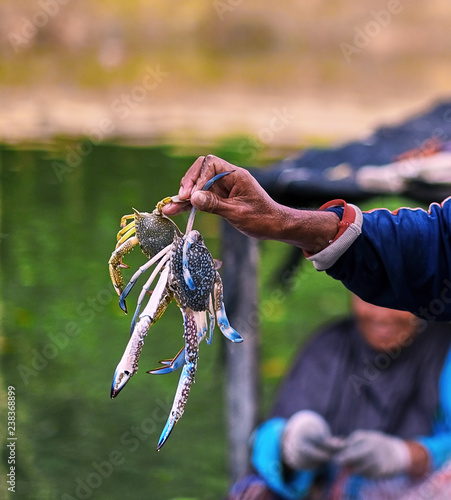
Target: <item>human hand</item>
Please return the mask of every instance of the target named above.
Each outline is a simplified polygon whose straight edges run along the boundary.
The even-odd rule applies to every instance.
[[[247,170],[233,165],[213,155],[197,158],[182,179],[177,202],[170,203],[163,207],[163,213],[170,216],[179,214],[193,206],[197,209],[222,216],[233,226],[244,234],[260,239],[271,239],[295,245],[312,254],[323,250],[337,234],[339,219],[333,212],[321,211],[298,210],[279,204],[272,199]],[[202,187],[214,176],[228,171],[232,172],[216,181],[208,191],[202,191]]]
[[[305,469],[313,469],[329,461],[337,451],[341,449],[341,439],[332,437],[330,429],[326,421],[318,414],[309,410],[304,410],[296,413],[287,421],[282,440],[282,455],[284,463],[294,470]]]
[[[166,205],[162,211],[167,215],[175,215],[189,209],[191,204],[197,209],[222,216],[243,233],[258,238],[276,238],[277,231],[283,223],[285,208],[274,201],[247,170],[233,165],[213,155],[209,155],[197,159],[181,180],[181,186],[178,194],[179,202]],[[207,191],[201,190],[205,183],[216,175],[230,170],[232,173],[215,182],[213,186]]]
[[[376,478],[404,473],[408,472],[411,464],[411,458],[409,448],[406,442],[399,438],[385,434],[379,431],[363,430],[357,430],[350,435],[345,441],[344,449],[335,456],[334,462],[343,467],[347,467],[351,469],[352,473],[359,474],[372,478]]]

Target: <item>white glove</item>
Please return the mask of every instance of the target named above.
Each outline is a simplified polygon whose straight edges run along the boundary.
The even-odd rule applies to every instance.
[[[305,469],[313,469],[329,461],[333,455],[340,447],[341,440],[331,436],[330,428],[325,420],[318,414],[312,411],[304,410],[296,413],[287,421],[282,438],[282,456],[284,463],[294,470]]]
[[[353,473],[362,475],[372,478],[376,478],[404,473],[408,470],[411,464],[411,456],[407,444],[401,439],[377,431],[359,430],[352,433],[345,441],[344,449],[335,456],[334,462],[341,466],[350,468]]]

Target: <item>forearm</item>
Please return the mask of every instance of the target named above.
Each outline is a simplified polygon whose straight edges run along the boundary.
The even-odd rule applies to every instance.
[[[328,246],[330,242],[334,239],[338,231],[339,216],[332,212],[320,211],[298,210],[287,207],[281,208],[282,216],[274,222],[271,239],[287,243],[301,248],[310,254],[316,254]]]
[[[265,239],[283,242],[294,245],[301,248],[309,254],[314,254],[324,249],[336,236],[339,228],[340,218],[334,212],[294,209],[280,204],[271,199],[266,193],[252,193],[246,202],[231,202],[223,201],[227,208],[223,210],[218,209],[220,201],[216,206],[211,204],[218,200],[213,196],[203,192],[197,192],[192,198],[192,202],[199,209],[216,213],[222,216],[237,229],[247,235],[259,239]],[[208,201],[210,205],[203,205],[204,200]]]

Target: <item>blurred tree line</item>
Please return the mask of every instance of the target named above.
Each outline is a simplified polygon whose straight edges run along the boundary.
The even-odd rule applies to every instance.
[[[292,81],[294,86],[301,79],[314,85],[319,82],[350,83],[361,69],[371,70],[375,62],[397,71],[412,70],[417,57],[428,59],[431,70],[418,78],[446,79],[441,69],[451,52],[451,39],[448,35],[451,12],[447,0],[431,0],[427,2],[400,0],[372,0],[368,2],[321,0],[302,2],[295,0],[260,2],[256,0],[225,0],[170,2],[162,0],[98,0],[3,0],[0,5],[0,85],[14,85],[49,82],[100,86],[132,81],[151,57],[166,65],[168,71],[175,71],[185,85],[242,80],[253,86]]]

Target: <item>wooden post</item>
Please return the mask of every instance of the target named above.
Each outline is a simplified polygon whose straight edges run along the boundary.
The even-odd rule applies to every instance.
[[[226,391],[230,478],[232,483],[249,471],[249,438],[257,423],[259,407],[258,394],[259,376],[258,347],[259,343],[258,326],[257,269],[258,253],[258,245],[256,240],[244,236],[223,220],[222,227],[222,252],[223,266],[221,273],[224,284],[224,301],[230,323],[245,340],[240,344],[226,343],[226,374],[227,378]]]

